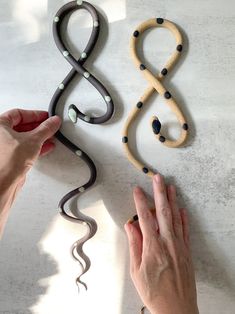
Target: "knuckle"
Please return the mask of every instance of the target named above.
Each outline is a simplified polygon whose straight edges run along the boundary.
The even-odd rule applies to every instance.
[[[35,148],[38,148],[39,144],[37,140],[34,140],[36,139],[32,136],[28,136],[30,137],[26,137],[24,140],[24,146],[27,147],[29,148],[27,149],[35,150]]]
[[[35,132],[32,136],[31,140],[32,140],[31,142],[34,147],[37,146],[43,145],[42,144],[42,139],[43,137],[41,132],[37,132],[37,133]]]
[[[170,226],[167,230],[167,236],[169,240],[173,243],[175,243],[176,238],[172,227],[171,229]]]
[[[134,239],[130,239],[132,240],[129,240],[130,245],[130,249],[133,250],[136,248],[136,243]]]
[[[143,209],[141,212],[141,218],[146,219],[151,219],[152,217],[152,212],[151,214],[150,210],[146,209]]]
[[[159,189],[159,193],[162,194],[166,193],[165,192],[165,186],[162,184],[160,184],[158,188]]]
[[[170,245],[172,247],[176,246],[176,239],[177,241],[173,228],[169,227],[165,229],[164,234],[165,235],[161,235],[161,236],[165,243],[167,243],[168,247]]]
[[[164,206],[166,207],[161,207],[160,210],[160,212],[163,217],[167,218],[171,217],[171,210],[169,206]]]
[[[52,133],[53,132],[53,128],[51,123],[48,122],[50,121],[46,121],[44,125],[44,130],[50,132],[48,133]]]
[[[149,253],[150,255],[153,249],[154,247],[155,249],[156,243],[156,242],[152,236],[150,235],[145,235],[144,242],[144,247],[146,256],[148,256]]]

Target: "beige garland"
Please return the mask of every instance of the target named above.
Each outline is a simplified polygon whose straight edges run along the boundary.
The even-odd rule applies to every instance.
[[[130,128],[135,119],[143,107],[152,95],[155,92],[165,99],[166,103],[175,114],[179,122],[182,127],[180,136],[178,140],[171,140],[164,137],[161,132],[161,124],[156,116],[152,116],[151,122],[156,138],[166,146],[172,148],[180,147],[185,142],[188,132],[188,125],[179,107],[169,91],[165,87],[162,82],[163,78],[167,75],[180,57],[183,46],[183,42],[181,34],[175,24],[165,19],[157,18],[159,19],[151,19],[146,21],[139,26],[134,33],[131,39],[130,51],[133,60],[137,68],[140,69],[145,78],[149,82],[149,86],[144,93],[135,107],[133,108],[128,117],[125,124],[122,135],[123,146],[128,159],[135,167],[151,177],[153,177],[154,173],[134,156],[129,146],[128,137]],[[161,27],[169,29],[173,34],[175,36],[177,45],[175,50],[168,62],[156,78],[151,71],[142,63],[137,54],[136,48],[139,37],[145,31],[154,27]]]

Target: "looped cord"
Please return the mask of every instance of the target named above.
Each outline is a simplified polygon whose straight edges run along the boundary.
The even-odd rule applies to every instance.
[[[136,66],[142,73],[145,78],[149,83],[149,86],[129,115],[124,127],[122,135],[122,141],[127,157],[132,164],[139,170],[151,177],[154,177],[154,172],[147,167],[134,156],[129,146],[128,136],[130,127],[136,118],[140,113],[142,108],[144,107],[151,96],[156,92],[162,97],[163,97],[166,103],[175,114],[181,126],[181,133],[179,139],[173,140],[167,139],[161,132],[162,126],[157,116],[153,116],[151,119],[151,127],[154,134],[159,141],[164,145],[171,148],[175,148],[181,146],[186,140],[188,132],[188,125],[180,109],[169,90],[165,88],[162,82],[164,77],[166,76],[175,64],[180,56],[183,48],[183,43],[181,34],[175,24],[165,19],[158,18],[148,20],[141,24],[135,31],[132,36],[130,49],[132,58]],[[175,37],[176,41],[176,48],[168,62],[157,77],[147,68],[139,58],[136,50],[137,44],[141,34],[142,34],[147,30],[154,27],[163,27],[169,29]]]
[[[72,122],[76,123],[78,119],[82,120],[87,123],[94,124],[101,124],[107,121],[112,117],[114,110],[114,105],[111,96],[101,82],[96,79],[84,66],[85,63],[92,52],[98,39],[100,28],[100,23],[98,13],[94,7],[88,2],[78,0],[67,3],[59,10],[54,18],[53,27],[53,37],[58,48],[64,57],[70,64],[73,67],[64,80],[60,83],[51,100],[49,108],[49,116],[52,116],[56,114],[57,105],[62,96],[76,76],[81,76],[97,89],[105,101],[107,108],[106,112],[103,116],[97,117],[92,117],[84,114],[73,104],[69,106],[69,110],[68,115]],[[93,237],[97,230],[97,225],[94,219],[83,214],[77,209],[76,214],[72,213],[70,209],[66,210],[65,206],[70,200],[84,192],[92,186],[93,186],[96,180],[97,174],[96,168],[94,163],[88,155],[79,147],[73,143],[59,131],[56,135],[57,139],[62,143],[70,150],[80,158],[88,165],[90,172],[90,177],[87,183],[66,194],[59,203],[59,209],[62,217],[72,222],[85,224],[88,229],[87,233],[84,237],[73,244],[71,251],[74,259],[80,263],[82,270],[82,272],[76,280],[77,285],[81,284],[87,289],[86,284],[81,280],[81,276],[85,274],[89,270],[91,263],[89,257],[84,253],[83,248],[84,243]],[[86,47],[77,61],[69,51],[69,50],[63,42],[61,33],[63,20],[68,15],[79,9],[85,9],[91,14],[93,21],[92,33]]]

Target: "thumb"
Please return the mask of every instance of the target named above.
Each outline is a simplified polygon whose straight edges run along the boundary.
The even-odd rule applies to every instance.
[[[54,135],[59,129],[61,125],[61,120],[59,116],[53,116],[44,121],[36,128],[32,131],[37,138],[43,143],[47,140],[54,136]]]

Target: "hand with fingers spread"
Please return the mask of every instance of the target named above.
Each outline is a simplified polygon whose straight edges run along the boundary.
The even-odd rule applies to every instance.
[[[162,176],[158,174],[153,178],[153,187],[156,210],[151,211],[148,205],[147,199],[143,191],[139,188],[134,189],[134,198],[138,216],[138,220],[133,223],[127,223],[125,226],[129,242],[130,258],[130,270],[132,279],[137,290],[143,302],[152,314],[198,314],[197,300],[195,278],[189,243],[189,226],[187,213],[185,209],[179,209],[176,198],[176,190],[173,185],[166,187]]]
[[[48,113],[44,111],[34,111],[17,109],[13,109],[0,115],[0,237],[8,215],[9,209],[15,198],[17,192],[21,187],[25,180],[26,174],[36,160],[40,155],[44,155],[50,152],[55,147],[52,139],[53,135],[57,132],[61,124],[60,118],[56,116],[48,119]]]

